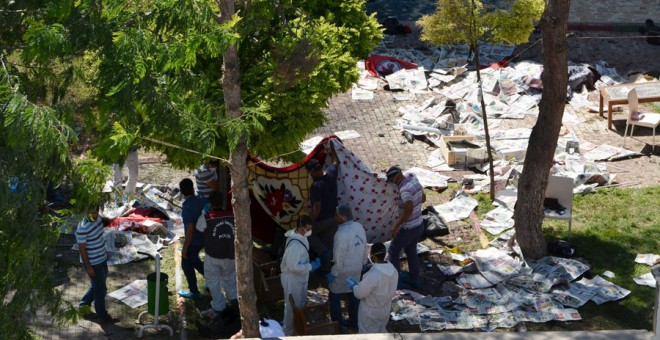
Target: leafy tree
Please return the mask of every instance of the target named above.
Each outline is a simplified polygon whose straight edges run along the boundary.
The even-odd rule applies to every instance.
[[[480,0],[438,0],[437,10],[434,14],[424,16],[417,22],[423,28],[421,39],[437,45],[466,43],[474,54],[474,62],[477,73],[477,80],[479,84],[479,95],[490,167],[490,198],[495,200],[493,160],[490,144],[490,140],[486,109],[482,93],[479,58],[479,42],[487,42],[517,44],[527,42],[530,34],[534,28],[534,22],[538,20],[543,10],[543,0],[512,0],[500,2],[501,7],[485,6]]]
[[[69,156],[71,145],[77,140],[73,129],[58,118],[59,112],[50,107],[32,104],[26,96],[17,91],[17,80],[4,71],[0,80],[0,283],[0,334],[13,338],[29,338],[29,331],[22,317],[26,310],[33,313],[39,308],[43,308],[53,316],[54,321],[61,323],[75,318],[75,308],[63,300],[60,292],[54,289],[52,276],[43,274],[52,272],[54,261],[50,250],[59,238],[58,220],[45,209],[46,192],[50,183],[60,183],[65,176],[76,183],[85,184],[76,186],[77,208],[81,210],[99,202],[100,185],[109,173],[107,168],[92,160],[72,161]]]
[[[91,158],[75,159],[73,153],[78,137],[74,126],[80,127],[86,119],[81,115],[76,115],[80,120],[78,125],[73,119],[77,109],[85,112],[92,94],[89,87],[72,88],[81,73],[81,66],[84,62],[79,53],[91,31],[82,28],[85,22],[71,1],[12,1],[0,3],[0,21],[4,22],[0,29],[0,297],[0,338],[30,338],[30,332],[23,318],[26,312],[33,313],[42,308],[51,315],[57,324],[76,319],[76,308],[63,300],[60,292],[54,289],[52,277],[43,273],[52,273],[55,261],[51,250],[59,237],[59,219],[45,209],[46,192],[50,184],[58,184],[65,180],[76,188],[72,195],[75,210],[82,211],[102,200],[99,188],[109,174],[108,168]]]
[[[570,0],[558,0],[556,1],[547,1],[545,10],[540,22],[542,34],[542,50],[544,69],[541,77],[544,87],[543,95],[539,107],[539,117],[531,133],[526,157],[524,163],[524,170],[518,183],[518,201],[514,215],[514,225],[516,232],[516,238],[525,256],[534,259],[544,256],[546,252],[546,244],[542,230],[544,193],[547,186],[549,169],[553,160],[564,112],[568,79],[567,56],[568,46],[566,36],[568,29],[568,20],[570,5]]]
[[[305,135],[325,122],[322,110],[332,94],[347,90],[358,76],[355,66],[358,57],[366,56],[382,37],[377,21],[364,13],[364,0],[334,1],[197,1],[193,2],[168,0],[129,2],[114,0],[94,1],[90,0],[49,2],[38,0],[4,3],[0,15],[3,19],[1,49],[17,65],[11,70],[20,80],[20,87],[8,87],[13,95],[24,94],[25,101],[40,112],[50,112],[65,123],[49,125],[69,138],[64,144],[52,143],[62,164],[49,169],[63,172],[48,177],[56,181],[75,164],[64,157],[70,150],[62,146],[75,142],[74,134],[64,128],[75,119],[82,132],[94,132],[94,154],[109,162],[121,157],[122,149],[139,139],[144,146],[163,151],[174,166],[193,168],[202,158],[181,148],[187,148],[227,159],[233,178],[234,206],[236,214],[239,283],[245,335],[258,336],[255,301],[251,285],[251,246],[249,208],[245,176],[247,151],[266,159],[295,150]],[[34,143],[49,143],[47,135],[34,134]],[[149,142],[149,137],[183,147],[179,148]],[[77,206],[92,202],[95,197],[82,195]],[[83,171],[87,179],[100,179],[103,175]],[[30,195],[36,207],[44,198]],[[24,163],[27,167],[48,168],[37,163]],[[81,169],[99,169],[87,163]],[[38,171],[26,170],[30,174],[43,177]],[[71,84],[81,87],[73,93]],[[106,141],[113,129],[112,142]]]
[[[182,149],[194,149],[226,160],[232,175],[233,203],[237,228],[236,245],[238,284],[244,335],[250,337],[259,336],[251,261],[252,247],[246,160],[248,151],[263,158],[270,158],[296,150],[305,135],[325,123],[323,110],[332,94],[348,90],[358,75],[355,65],[358,57],[367,55],[382,37],[376,20],[364,12],[364,0],[330,1],[239,1],[227,0],[126,2],[115,0],[106,0],[101,17],[110,34],[101,39],[95,52],[100,59],[98,82],[100,110],[105,118],[113,112],[129,134],[161,140],[181,147],[171,147],[142,139],[146,146],[163,151],[174,165],[192,168],[200,163],[201,158]]]

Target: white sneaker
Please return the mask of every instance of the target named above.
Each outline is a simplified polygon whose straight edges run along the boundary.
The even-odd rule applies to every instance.
[[[208,318],[213,319],[220,313],[211,308],[209,308],[209,309],[202,312],[201,313],[202,316]]]

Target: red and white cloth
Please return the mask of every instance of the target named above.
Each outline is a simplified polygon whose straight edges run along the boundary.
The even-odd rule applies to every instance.
[[[368,243],[379,242],[384,242],[391,239],[391,229],[398,216],[398,190],[395,184],[387,183],[385,178],[374,172],[353,153],[337,140],[331,140],[333,144],[340,163],[338,179],[338,192],[339,202],[348,204],[353,210],[354,220],[362,224],[365,228]]]
[[[298,217],[303,214],[309,214],[309,188],[311,184],[311,178],[304,166],[310,159],[318,159],[323,164],[329,165],[330,159],[325,153],[324,143],[330,142],[334,144],[339,162],[337,190],[339,203],[347,203],[353,210],[354,220],[364,225],[368,243],[383,242],[391,239],[391,227],[398,217],[398,190],[396,185],[386,182],[385,178],[374,172],[354,154],[342,144],[335,135],[323,139],[301,162],[282,168],[269,166],[254,158],[248,160],[249,180],[254,199],[264,213],[257,214],[256,208],[252,210],[253,223],[263,215],[285,229],[294,229]],[[265,228],[266,220],[255,224],[261,229]]]

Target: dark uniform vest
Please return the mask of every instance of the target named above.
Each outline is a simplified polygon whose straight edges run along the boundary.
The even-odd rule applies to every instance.
[[[235,226],[234,221],[234,217],[228,212],[220,210],[208,213],[204,216],[206,221],[207,227],[204,232],[204,242],[206,254],[214,258],[221,259],[235,259],[234,248]]]

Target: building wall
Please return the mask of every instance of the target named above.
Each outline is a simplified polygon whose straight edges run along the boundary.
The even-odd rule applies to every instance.
[[[569,20],[569,24],[604,24],[609,25],[613,24],[636,25],[643,25],[646,19],[652,19],[658,25],[660,25],[660,0],[571,0],[571,6]]]

